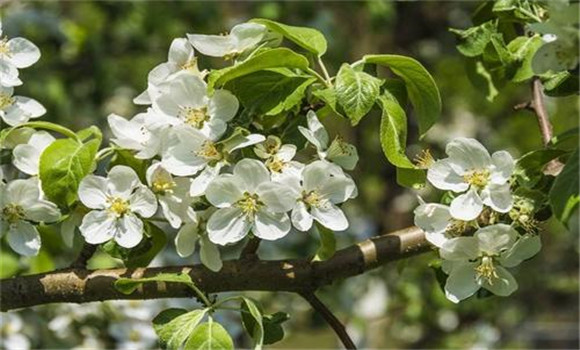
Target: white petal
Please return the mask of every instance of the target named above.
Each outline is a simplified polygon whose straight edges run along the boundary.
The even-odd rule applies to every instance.
[[[197,130],[190,128],[176,127],[173,134],[169,135],[170,141],[166,151],[164,151],[162,159],[163,167],[175,175],[184,176],[194,175],[205,167],[209,160],[197,155],[204,143],[209,141],[206,137]]]
[[[285,144],[280,147],[280,148],[276,154],[280,160],[284,162],[288,162],[293,159],[296,154],[297,148],[295,145],[289,144]]]
[[[421,205],[414,210],[414,223],[425,232],[426,239],[431,243],[437,247],[440,247],[449,239],[445,233],[451,219],[451,216],[449,212],[449,207],[441,204],[431,203],[427,203]]]
[[[312,110],[307,113],[307,119],[308,129],[299,126],[299,130],[307,140],[315,146],[319,150],[324,150],[328,147],[329,139],[328,133],[322,124],[318,119],[315,113]]]
[[[497,184],[504,184],[508,181],[511,176],[513,172],[515,167],[515,163],[510,153],[506,151],[498,151],[493,154],[492,157],[493,170],[491,174],[491,179],[492,183]]]
[[[136,216],[132,214],[127,214],[120,218],[117,222],[117,231],[115,236],[115,240],[121,247],[128,248],[132,248],[138,245],[141,241],[143,237],[143,222]]]
[[[328,162],[324,161],[316,161],[306,165],[302,173],[303,183],[304,190],[308,191],[319,190],[321,186],[322,186],[330,179],[332,171],[330,167]]]
[[[335,163],[347,170],[353,170],[358,162],[359,158],[357,148],[353,145],[343,141],[341,138],[337,137],[332,141],[326,153],[326,159]]]
[[[254,159],[250,159],[246,158],[238,162],[234,168],[233,173],[237,181],[241,182],[240,186],[245,190],[251,193],[254,193],[257,187],[262,183],[270,181],[270,173],[262,162]]]
[[[83,204],[89,208],[94,209],[104,209],[107,207],[108,189],[108,183],[106,179],[100,176],[89,175],[81,180],[78,191],[79,198]]]
[[[449,156],[450,161],[460,166],[465,170],[482,169],[488,168],[491,164],[491,158],[489,153],[483,145],[473,138],[466,138],[460,137],[449,142],[446,148],[446,152]]]
[[[185,64],[188,60],[192,58],[194,53],[191,45],[186,38],[177,38],[172,41],[169,51],[168,56],[168,61],[176,64],[181,65]]]
[[[15,102],[14,107],[20,110],[25,114],[26,114],[28,118],[38,118],[46,113],[46,109],[37,101],[31,98],[19,96],[15,96],[16,101]]]
[[[230,121],[236,114],[239,107],[239,103],[237,99],[233,94],[228,91],[224,90],[216,90],[211,98],[209,102],[208,109],[209,114],[211,118],[215,118],[226,122]]]
[[[514,244],[518,235],[514,228],[509,225],[503,224],[497,224],[480,228],[473,236],[478,240],[479,250],[488,254],[489,255],[496,255],[509,248]]]
[[[234,140],[225,144],[224,145],[224,150],[229,153],[243,148],[263,142],[266,138],[262,135],[258,134],[252,134],[248,135],[241,135]]]
[[[239,208],[222,208],[213,213],[206,226],[209,238],[214,244],[224,245],[242,240],[248,233],[253,224],[247,219]]]
[[[24,38],[17,37],[12,39],[7,42],[10,53],[8,60],[18,68],[24,68],[28,67],[37,62],[41,55],[38,47],[28,40]]]
[[[15,147],[13,151],[13,164],[17,169],[26,174],[34,176],[38,174],[40,157],[43,150],[37,148],[32,145],[28,144],[20,144]]]
[[[243,23],[233,27],[230,33],[230,35],[233,39],[236,50],[241,51],[251,48],[255,46],[261,41],[264,36],[266,32],[266,28],[264,25],[253,23]]]
[[[267,207],[271,212],[287,212],[293,208],[296,200],[291,189],[287,186],[280,183],[266,182],[259,185],[256,189],[256,193],[258,194],[259,198]]]
[[[107,186],[108,190],[112,195],[119,196],[123,198],[128,198],[135,188],[140,185],[140,181],[135,171],[131,168],[127,166],[121,165],[114,166],[109,172],[108,177]]]
[[[195,250],[195,245],[199,237],[198,232],[198,228],[197,223],[191,223],[183,226],[178,232],[175,238],[175,244],[178,255],[183,258],[191,255]]]
[[[509,183],[504,183],[503,185],[489,184],[481,193],[481,197],[484,204],[490,207],[494,210],[501,213],[506,213],[511,210],[513,204],[513,200],[511,192]]]
[[[495,268],[498,278],[492,279],[492,283],[490,284],[487,279],[480,279],[480,285],[494,294],[500,296],[508,296],[517,290],[518,286],[517,282],[514,278],[511,273],[501,266],[496,265]]]
[[[518,265],[522,262],[536,255],[541,249],[541,240],[539,235],[526,235],[521,238],[501,256],[500,260],[501,264],[505,267],[514,267]]]
[[[22,85],[22,81],[19,78],[19,73],[16,67],[12,64],[6,61],[0,59],[0,85],[8,87],[17,86]]]
[[[110,129],[115,137],[112,141],[121,147],[132,150],[141,150],[143,147],[143,143],[147,138],[148,131],[142,129],[146,127],[138,121],[141,119],[136,117],[130,121],[122,117],[115,114],[110,114],[107,118]]]
[[[199,174],[191,183],[190,194],[192,197],[196,197],[204,195],[210,183],[218,176],[223,164],[219,163],[214,166],[206,166]]]
[[[39,184],[37,178],[30,178],[25,180],[20,179],[11,181],[6,188],[6,197],[2,199],[4,199],[6,203],[14,203],[20,205],[25,208],[29,207],[34,204],[39,200],[40,196]]]
[[[450,190],[456,192],[462,192],[467,190],[469,186],[465,181],[454,169],[452,165],[452,160],[448,159],[444,159],[435,162],[428,170],[427,174],[427,178],[432,185],[439,189],[446,190]]]
[[[14,251],[21,255],[28,256],[36,256],[41,246],[41,239],[36,227],[29,223],[24,221],[18,221],[17,223],[10,225],[7,237],[8,244]]]
[[[473,220],[478,217],[483,209],[483,203],[481,199],[476,190],[472,188],[467,192],[455,198],[451,203],[450,208],[450,212],[453,218],[465,221],[469,221]]]
[[[446,260],[457,261],[466,261],[477,258],[479,255],[478,240],[473,237],[457,237],[449,240],[444,243],[440,249],[440,257]]]
[[[230,36],[210,35],[187,34],[188,39],[195,49],[205,55],[215,57],[222,57],[230,53],[234,50],[233,41]]]
[[[180,216],[180,210],[182,206],[182,203],[179,203],[174,200],[174,197],[166,196],[161,196],[159,199],[159,206],[164,216],[172,227],[176,229],[180,227],[182,223],[182,220]]]
[[[204,107],[206,103],[206,98],[207,88],[205,82],[198,76],[187,74],[179,74],[177,77],[169,82],[169,89],[163,92],[160,96],[155,99],[154,104],[159,110],[168,116],[176,117],[180,114],[182,107],[188,107],[197,108]]]
[[[467,263],[465,264],[455,265],[448,278],[445,287],[446,297],[452,302],[456,303],[473,295],[480,288],[476,281],[475,274],[475,263]]]
[[[293,226],[297,229],[304,232],[309,230],[312,226],[313,222],[313,217],[308,211],[306,206],[304,202],[298,201],[291,214],[291,218]]]
[[[315,207],[311,209],[311,213],[314,218],[324,226],[334,231],[342,231],[347,229],[349,225],[348,221],[343,211],[335,205],[331,203],[327,203],[329,204],[321,207]]]
[[[291,223],[287,213],[273,213],[265,210],[261,210],[256,213],[255,223],[253,230],[254,235],[265,240],[276,240],[285,236],[291,230]]]
[[[13,126],[17,126],[21,124],[26,123],[30,118],[29,114],[28,114],[19,108],[17,108],[15,103],[6,109],[5,113],[0,112],[2,118],[8,125]]]
[[[202,264],[211,270],[215,272],[220,271],[223,265],[220,255],[220,252],[217,246],[210,241],[207,237],[202,237],[200,240],[200,257]]]
[[[102,210],[94,210],[84,216],[81,225],[79,229],[88,244],[99,244],[108,241],[115,236],[116,230],[115,225],[116,225],[114,217],[109,215],[108,211]]]
[[[351,195],[354,191],[353,187],[357,187],[354,182],[351,178],[344,177],[346,176],[338,177],[335,176],[330,178],[324,183],[320,187],[318,192],[322,197],[327,199],[335,204],[342,203],[349,199]]]
[[[129,199],[131,211],[137,213],[143,217],[148,218],[155,214],[157,210],[157,201],[155,196],[150,189],[144,186],[139,186]]]
[[[213,205],[219,208],[229,207],[242,198],[244,192],[239,180],[235,176],[229,175],[222,175],[209,184],[206,190],[205,195],[208,201]]]
[[[60,217],[60,212],[58,208],[54,203],[44,200],[39,200],[32,205],[24,209],[26,218],[33,221],[49,223],[57,221]]]

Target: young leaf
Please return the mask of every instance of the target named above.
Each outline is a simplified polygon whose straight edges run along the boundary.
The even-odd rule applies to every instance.
[[[398,168],[396,168],[396,180],[399,185],[410,188],[417,189],[423,187],[426,181],[426,171],[422,169]]]
[[[211,316],[210,316],[207,322],[201,324],[196,327],[188,341],[186,343],[184,349],[191,350],[211,350],[222,349],[226,350],[234,348],[233,342],[230,336],[224,328],[213,320]]]
[[[459,43],[456,47],[459,52],[465,56],[470,57],[475,57],[483,54],[484,50],[491,40],[492,35],[497,32],[497,25],[495,21],[488,21],[478,26],[469,28],[465,30],[449,29],[450,31],[458,36]]]
[[[441,99],[438,88],[429,72],[417,61],[409,57],[396,55],[366,55],[364,58],[365,63],[372,63],[386,66],[390,68],[394,74],[402,78],[405,82],[409,98],[415,110],[418,119],[420,134],[424,135],[440,116],[441,110]]]
[[[320,245],[313,260],[314,261],[321,261],[326,260],[332,257],[336,251],[336,238],[334,232],[321,225],[317,224],[314,226],[314,230],[317,231],[320,237]]]
[[[243,297],[241,304],[241,313],[243,326],[254,341],[254,350],[261,350],[264,340],[264,333],[263,320],[262,312],[253,300],[248,298]]]
[[[303,70],[307,70],[309,63],[307,58],[287,48],[275,48],[256,55],[237,65],[212,72],[208,79],[210,87],[216,86],[221,86],[234,79],[262,70],[273,68],[295,68]]]
[[[270,30],[278,33],[282,35],[304,49],[321,57],[327,50],[327,43],[323,34],[316,29],[304,27],[291,26],[265,19],[253,19],[249,22],[263,24]]]
[[[77,200],[77,192],[80,181],[87,175],[93,171],[96,164],[95,157],[100,145],[100,140],[94,139],[84,144],[72,139],[68,138],[66,139],[58,139],[45,149],[40,158],[39,172],[42,188],[47,198],[58,205],[65,207],[70,205]]]
[[[207,312],[207,309],[201,310],[194,310],[188,313],[185,309],[170,308],[172,309],[167,309],[158,314],[152,321],[154,329],[160,340],[161,347],[172,350],[180,349],[183,344],[190,336]]]
[[[389,162],[398,167],[405,168],[415,168],[414,164],[409,160],[405,153],[407,136],[407,118],[405,112],[394,96],[387,91],[383,95],[379,97],[379,104],[383,110],[380,127],[380,140],[383,151]]]
[[[518,37],[510,42],[507,46],[507,49],[513,54],[517,64],[517,66],[511,77],[512,82],[521,82],[530,79],[534,74],[532,67],[532,60],[536,52],[543,43],[542,38],[536,35],[532,37],[522,36]]]
[[[282,312],[278,312],[271,315],[263,315],[264,339],[264,345],[274,344],[284,338],[284,330],[281,324],[289,319],[289,314]]]
[[[338,104],[343,108],[347,116],[351,121],[352,125],[358,124],[362,118],[369,112],[378,97],[382,80],[372,76],[364,72],[354,70],[349,64],[343,64],[337,74],[335,88]]]
[[[131,294],[139,287],[144,283],[151,282],[160,282],[181,283],[190,286],[194,285],[193,281],[189,275],[184,273],[161,273],[153,277],[133,279],[129,278],[119,278],[114,284],[115,288],[122,293],[127,295]]]
[[[577,149],[567,162],[562,171],[556,178],[549,194],[549,200],[554,214],[557,219],[564,223],[567,223],[568,219],[580,202],[579,189],[579,178],[578,174],[580,173],[579,164],[579,151]]]

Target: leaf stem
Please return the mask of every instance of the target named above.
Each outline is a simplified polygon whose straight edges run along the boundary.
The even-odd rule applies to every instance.
[[[78,135],[71,130],[63,126],[47,122],[37,121],[29,122],[19,125],[18,128],[23,127],[29,127],[39,129],[43,129],[52,131],[56,132],[73,139],[82,144],[82,141]]]
[[[318,56],[317,59],[318,64],[320,67],[326,80],[327,86],[331,87],[333,86],[331,80],[331,78],[324,63],[323,62],[320,56]]]
[[[314,76],[322,83],[326,86],[328,87],[332,87],[332,84],[326,80],[326,79],[313,69],[309,67],[307,68],[307,72]]]

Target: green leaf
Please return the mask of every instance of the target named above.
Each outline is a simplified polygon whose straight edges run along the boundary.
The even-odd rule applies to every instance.
[[[545,93],[549,96],[559,97],[564,96],[575,94],[579,94],[580,92],[579,86],[580,86],[578,73],[572,73],[568,71],[563,71],[553,74],[546,74],[542,76],[542,80],[544,88]]]
[[[577,149],[567,162],[562,171],[557,177],[549,193],[549,200],[554,214],[557,219],[566,224],[571,215],[580,202],[579,189],[579,175],[580,171],[579,166],[579,151]]]
[[[87,128],[80,130],[77,134],[81,141],[85,141],[92,137],[102,142],[103,136],[101,131],[98,127],[94,126],[92,126]]]
[[[536,52],[543,43],[542,38],[536,35],[532,37],[522,36],[518,37],[510,42],[507,46],[507,48],[514,56],[517,63],[517,67],[510,78],[514,82],[522,82],[533,77],[534,73],[532,69],[532,60]]]
[[[422,169],[398,168],[396,168],[396,180],[399,185],[410,188],[417,189],[421,188],[425,185],[426,179],[426,171]]]
[[[334,232],[327,228],[317,223],[315,224],[314,229],[318,234],[320,238],[320,245],[313,260],[314,261],[322,261],[326,260],[330,258],[335,254],[336,250],[336,238]]]
[[[436,84],[429,72],[417,61],[409,57],[396,55],[366,55],[364,58],[365,63],[372,63],[386,66],[390,68],[392,72],[404,80],[406,85],[408,96],[413,106],[418,119],[420,135],[424,135],[432,125],[436,122],[440,115],[441,111],[441,98]]]
[[[521,176],[526,182],[532,181],[536,177],[541,176],[543,167],[549,162],[567,153],[566,151],[555,149],[540,149],[528,153],[519,158],[516,163],[516,167],[514,171],[514,175]]]
[[[351,121],[352,125],[356,125],[370,110],[374,104],[380,92],[381,80],[366,73],[361,71],[355,71],[349,64],[343,64],[340,69],[336,78],[335,89],[338,103],[344,110],[347,116]]]
[[[161,347],[173,350],[174,349],[179,349],[191,335],[194,330],[198,325],[207,312],[207,309],[201,310],[194,310],[188,313],[185,309],[170,308],[172,309],[167,309],[158,314],[152,321],[153,327],[159,338]]]
[[[482,62],[478,60],[473,59],[469,59],[466,63],[466,72],[469,79],[475,87],[483,91],[488,101],[492,102],[499,93],[495,85],[493,77]]]
[[[291,26],[265,19],[253,19],[249,22],[259,23],[265,25],[270,30],[279,33],[299,46],[321,57],[327,50],[327,43],[323,34],[317,30],[312,28],[304,27]]]
[[[131,294],[144,283],[153,282],[162,282],[179,283],[184,284],[190,286],[194,285],[193,281],[189,275],[184,273],[161,273],[153,277],[132,279],[133,278],[120,278],[115,281],[114,285],[117,290],[122,293],[127,295]]]
[[[289,314],[282,312],[277,312],[271,315],[263,315],[264,339],[264,344],[267,345],[276,343],[284,338],[284,330],[281,324],[289,319]]]
[[[490,42],[493,34],[497,32],[497,25],[495,21],[488,21],[478,26],[472,27],[465,30],[449,29],[450,31],[458,36],[459,43],[456,47],[459,52],[465,56],[470,57],[475,57],[483,54],[486,47]]]
[[[240,101],[245,108],[257,114],[276,115],[282,112],[290,110],[295,106],[300,103],[305,96],[305,90],[317,79],[307,76],[298,75],[287,69],[277,69],[275,70],[265,70],[252,73],[233,80],[226,84],[225,88],[233,93]]]
[[[405,112],[396,99],[390,92],[386,91],[379,97],[379,104],[383,110],[380,127],[380,140],[383,151],[389,162],[398,167],[405,168],[415,168],[414,164],[409,160],[405,153],[407,136],[407,118]]]
[[[263,318],[262,313],[256,302],[249,298],[242,297],[241,308],[241,316],[243,325],[245,329],[252,338],[254,342],[254,349],[258,350],[262,349],[262,346],[264,342],[264,333]]]
[[[75,202],[78,197],[77,193],[79,184],[82,179],[93,171],[96,165],[95,157],[100,145],[100,140],[94,139],[83,144],[71,139],[58,139],[45,149],[40,158],[39,175],[43,191],[48,199],[57,204],[64,207],[69,206]]]
[[[307,58],[287,48],[276,48],[265,51],[250,58],[234,66],[211,72],[208,79],[210,87],[216,86],[221,86],[234,79],[262,70],[273,68],[294,68],[303,70],[307,70],[309,66]]]
[[[191,336],[185,345],[184,349],[189,350],[200,350],[233,349],[234,347],[233,342],[230,336],[224,328],[213,320],[210,316],[208,321],[197,326],[194,330]]]

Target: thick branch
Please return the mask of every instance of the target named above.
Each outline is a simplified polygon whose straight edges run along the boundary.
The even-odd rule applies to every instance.
[[[241,260],[225,261],[222,269],[216,273],[200,265],[150,268],[91,270],[72,268],[41,274],[16,277],[0,280],[0,310],[5,311],[20,308],[51,303],[78,303],[122,299],[154,299],[161,298],[194,297],[189,288],[183,285],[171,283],[147,283],[130,295],[125,295],[117,291],[113,285],[118,278],[135,278],[153,276],[163,272],[187,272],[200,289],[207,293],[234,291],[282,291],[302,293],[311,292],[334,281],[358,275],[392,261],[412,256],[429,250],[429,246],[424,237],[424,233],[419,228],[411,227],[393,233],[373,238],[338,251],[333,257],[325,261],[315,262],[305,259],[268,261],[254,260]]]
[[[312,292],[305,292],[300,295],[307,301],[308,301],[312,308],[318,312],[333,329],[347,350],[348,349],[356,349],[356,346],[348,334],[344,326],[338,318],[333,314],[331,310],[327,308],[317,296]]]

